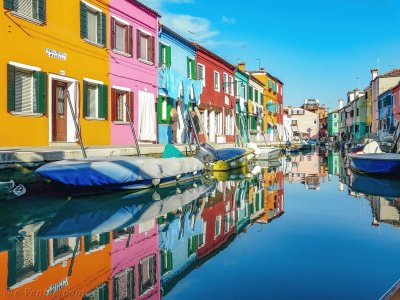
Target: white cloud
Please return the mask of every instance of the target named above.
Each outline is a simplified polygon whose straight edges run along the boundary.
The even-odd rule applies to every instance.
[[[222,22],[228,24],[235,24],[236,22],[236,18],[230,18],[226,16],[222,16]]]
[[[215,36],[219,34],[219,32],[211,29],[211,23],[208,19],[189,15],[177,14],[167,14],[162,18],[162,22],[168,26],[182,35],[188,38],[197,42],[201,42],[205,40]]]

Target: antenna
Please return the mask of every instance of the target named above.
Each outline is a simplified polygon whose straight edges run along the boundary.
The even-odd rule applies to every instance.
[[[380,70],[380,58],[378,55],[377,60],[378,68],[377,66],[378,70],[379,72]]]
[[[246,46],[247,45],[243,44],[243,61],[246,61]]]
[[[261,66],[261,59],[258,58],[254,60],[258,61],[258,70],[260,70]]]

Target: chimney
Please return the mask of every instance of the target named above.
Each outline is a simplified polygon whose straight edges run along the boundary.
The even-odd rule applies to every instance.
[[[339,109],[342,109],[343,107],[343,100],[341,99],[338,100],[339,105]]]
[[[245,70],[245,64],[246,66],[245,62],[240,62],[242,63],[238,63],[238,66],[239,70],[244,72]]]
[[[265,67],[260,67],[259,70],[261,72],[265,72]]]
[[[348,99],[347,103],[352,103],[350,102],[354,101],[354,91],[351,91],[347,93],[347,101]]]
[[[354,91],[354,99],[357,99],[359,96],[360,91],[357,87]]]
[[[378,69],[372,69],[371,72],[372,77],[372,81],[375,80],[378,75]]]

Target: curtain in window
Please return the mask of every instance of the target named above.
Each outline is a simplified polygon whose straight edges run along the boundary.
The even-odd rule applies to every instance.
[[[32,113],[36,107],[36,91],[32,74],[32,72],[16,71],[15,74],[15,112],[28,112]]]
[[[36,17],[37,15],[37,6],[35,10],[33,8],[32,0],[18,0],[14,1],[14,10],[26,16],[31,17]],[[36,14],[34,14],[34,11],[36,11]]]
[[[116,119],[119,121],[125,121],[125,117],[124,119],[125,113],[125,107],[124,109],[125,103],[125,93],[118,92],[117,95],[117,115]]]
[[[88,40],[95,42],[97,42],[97,31],[98,33],[97,26],[98,26],[97,21],[97,13],[89,10],[87,12],[87,36]]]
[[[115,49],[119,51],[126,52],[126,47],[125,43],[126,37],[126,26],[123,26],[117,23],[116,22],[115,29],[115,33],[116,37],[115,42]]]
[[[88,85],[88,103],[89,101],[88,110],[88,116],[93,118],[97,117],[97,94],[97,86],[95,85]]]
[[[156,124],[155,99],[153,94],[141,91],[139,91],[139,122],[138,127],[139,135],[139,139],[143,141],[156,141]]]
[[[147,61],[149,60],[148,55],[148,37],[141,35],[140,38],[140,58]]]

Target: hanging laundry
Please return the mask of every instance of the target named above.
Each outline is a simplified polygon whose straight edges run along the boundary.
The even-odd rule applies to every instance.
[[[167,68],[166,70],[167,80],[166,78],[166,83],[168,95],[170,98],[177,99],[179,96],[179,92],[180,86],[184,78],[180,73],[171,68]]]
[[[200,102],[200,96],[202,92],[203,87],[202,80],[193,80],[194,100],[195,98],[196,103],[199,104]]]
[[[191,88],[192,88],[192,84],[193,80],[186,78],[184,78],[183,81],[183,95],[184,103],[187,105],[189,103]]]

